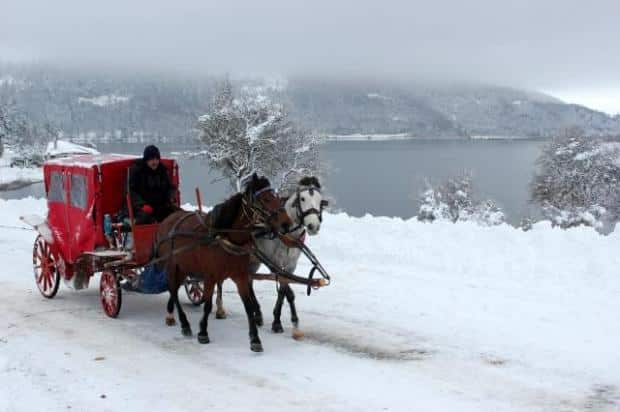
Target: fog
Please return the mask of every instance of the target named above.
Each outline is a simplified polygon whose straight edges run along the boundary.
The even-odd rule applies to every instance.
[[[620,88],[620,1],[530,0],[409,1],[317,0],[310,2],[287,0],[177,1],[147,0],[93,2],[80,0],[0,0],[2,19],[0,26],[0,59],[43,60],[74,66],[105,66],[137,71],[152,69],[183,73],[298,74],[302,73],[376,76],[380,77],[479,81],[529,88],[551,90]]]

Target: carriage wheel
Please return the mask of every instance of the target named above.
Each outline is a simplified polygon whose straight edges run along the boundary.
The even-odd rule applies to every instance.
[[[194,306],[198,306],[205,302],[204,289],[204,282],[200,281],[187,279],[184,283],[185,290],[190,301]]]
[[[100,280],[100,298],[103,309],[106,314],[107,315],[112,318],[116,318],[120,312],[122,301],[122,294],[119,279],[116,273],[112,271],[107,270],[102,272]]]
[[[51,251],[50,246],[40,234],[35,241],[33,249],[33,266],[35,281],[40,292],[44,297],[50,299],[54,297],[58,290],[60,282],[60,276],[55,259]]]

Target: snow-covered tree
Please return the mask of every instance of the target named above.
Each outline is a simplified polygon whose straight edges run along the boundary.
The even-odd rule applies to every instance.
[[[0,101],[0,157],[4,151],[4,146],[10,147],[12,152],[20,158],[26,166],[33,163],[40,163],[43,159],[45,149],[47,142],[54,139],[58,135],[58,130],[49,121],[40,126],[33,122],[19,110],[16,104],[11,101]]]
[[[532,200],[541,206],[545,215],[555,224],[566,227],[582,224],[598,227],[601,219],[614,222],[620,218],[620,143],[612,139],[588,138],[580,129],[572,128],[563,131],[543,148],[538,160],[538,170],[532,181],[531,190]]]
[[[240,191],[245,180],[255,172],[269,177],[274,187],[280,190],[288,187],[303,174],[315,174],[319,166],[318,155],[318,139],[303,131],[290,121],[282,105],[274,103],[263,95],[247,89],[236,98],[229,81],[224,81],[220,86],[208,113],[199,118],[199,125],[204,151],[210,164],[221,171],[235,190]]]
[[[2,157],[4,150],[4,145],[10,133],[10,127],[8,119],[8,110],[6,106],[0,101],[0,157]]]
[[[449,179],[439,186],[433,187],[429,184],[429,188],[422,194],[421,203],[417,218],[421,221],[431,222],[437,220],[444,220],[453,222],[464,221],[474,221],[483,225],[497,225],[505,222],[505,216],[501,209],[491,200],[482,201],[478,201],[475,196],[472,184],[472,177],[468,174],[464,174]]]

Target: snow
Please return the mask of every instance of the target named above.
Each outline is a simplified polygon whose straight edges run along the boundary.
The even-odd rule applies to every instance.
[[[59,157],[78,154],[87,154],[96,155],[100,154],[97,150],[93,148],[80,145],[68,141],[60,140],[56,140],[48,143],[46,150],[46,157]]]
[[[41,168],[32,168],[10,167],[10,165],[13,154],[10,150],[6,150],[0,160],[0,191],[14,189],[34,183],[43,181],[43,173]]]
[[[2,327],[0,331],[0,411],[133,410],[199,411],[210,410],[244,411],[259,405],[265,410],[316,411],[615,411],[620,406],[620,367],[618,317],[620,312],[619,233],[602,236],[590,228],[552,229],[549,223],[537,223],[527,233],[505,225],[482,227],[472,223],[433,223],[369,216],[355,218],[342,214],[325,214],[321,233],[307,242],[333,277],[333,284],[306,297],[304,288],[295,287],[304,341],[292,341],[285,308],[286,335],[271,334],[267,325],[260,332],[266,352],[257,355],[249,351],[246,317],[232,283],[225,283],[224,301],[230,318],[208,322],[212,343],[205,346],[181,336],[179,327],[167,328],[163,321],[167,295],[151,296],[125,294],[119,319],[107,319],[98,305],[97,278],[86,291],[73,292],[63,286],[55,300],[42,299],[35,287],[30,266],[34,232],[8,229],[0,231]],[[30,198],[19,200],[0,200],[0,225],[22,226],[20,213],[45,214],[45,201]],[[273,282],[257,282],[256,289],[268,326],[275,296]],[[195,332],[202,309],[184,305]],[[297,274],[305,274],[309,266],[303,261]]]
[[[78,97],[78,103],[84,103],[91,104],[96,106],[103,107],[114,105],[122,103],[126,103],[130,100],[130,96],[121,96],[113,94],[111,95],[104,95],[92,97]]]
[[[475,140],[521,140],[530,139],[530,137],[526,136],[503,135],[472,135],[471,134],[470,139]]]
[[[578,153],[574,158],[575,160],[580,161],[586,160],[591,158],[595,156],[609,154],[620,154],[620,143],[616,142],[607,142],[599,144],[594,150]]]
[[[400,140],[407,140],[415,138],[408,133],[388,134],[370,134],[354,133],[356,134],[338,135],[330,135],[325,137],[326,140],[331,141],[377,141]]]

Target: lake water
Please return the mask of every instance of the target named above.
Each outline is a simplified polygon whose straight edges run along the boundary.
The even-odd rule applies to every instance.
[[[475,188],[480,197],[493,199],[505,210],[510,222],[517,223],[524,216],[537,215],[536,210],[529,202],[528,186],[535,168],[535,161],[544,142],[533,140],[492,141],[418,140],[376,142],[364,141],[342,142],[328,142],[323,147],[322,152],[327,168],[324,179],[324,185],[336,209],[343,210],[352,215],[359,216],[369,213],[373,215],[409,217],[416,215],[419,207],[419,196],[424,190],[427,182],[436,183],[463,172],[471,172]],[[229,194],[228,184],[220,180],[220,174],[209,168],[206,161],[201,159],[180,159],[182,196],[184,201],[195,202],[194,187],[200,187],[205,204],[213,204],[225,198]],[[104,152],[142,154],[143,144],[112,144],[98,144],[98,149]],[[43,197],[43,186],[38,184],[10,192],[0,193],[1,198],[13,198],[31,195]],[[190,149],[171,144],[160,144],[163,154]]]

